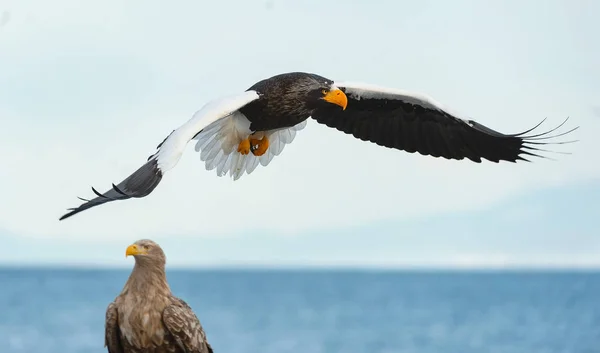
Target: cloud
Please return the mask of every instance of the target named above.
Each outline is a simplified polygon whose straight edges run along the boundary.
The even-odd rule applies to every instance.
[[[6,25],[10,20],[10,12],[5,10],[5,11],[0,12],[0,27],[2,27]]]
[[[594,136],[600,125],[586,110],[593,98],[587,87],[589,76],[576,74],[565,79],[559,71],[573,58],[549,58],[546,54],[556,44],[543,42],[549,28],[557,31],[567,27],[563,18],[553,22],[553,27],[527,28],[530,38],[514,36],[493,16],[474,23],[457,19],[448,25],[447,9],[413,4],[414,12],[395,15],[365,6],[322,6],[317,13],[302,4],[282,3],[269,10],[250,2],[212,3],[210,8],[192,2],[165,7],[151,4],[104,2],[83,8],[74,1],[63,0],[52,2],[25,2],[12,5],[10,26],[4,27],[0,40],[7,54],[0,59],[1,124],[9,127],[2,130],[3,167],[0,171],[1,185],[0,224],[10,232],[29,236],[108,239],[163,235],[209,236],[256,231],[292,234],[309,230],[361,225],[380,220],[403,219],[452,211],[469,211],[505,200],[528,190],[571,184],[600,176],[600,166],[594,160]],[[582,141],[561,147],[574,155],[557,155],[558,162],[542,160],[531,164],[478,164],[440,160],[387,149],[357,140],[312,121],[271,165],[235,182],[206,171],[190,145],[176,168],[169,172],[150,197],[100,206],[63,222],[57,220],[66,209],[80,203],[74,196],[91,197],[90,185],[102,191],[137,169],[171,130],[183,123],[207,101],[225,94],[242,91],[258,80],[284,71],[311,70],[334,78],[362,81],[423,92],[490,127],[510,133],[525,130],[547,116],[551,127],[571,115],[573,124],[585,126],[574,135]],[[549,61],[547,70],[528,71],[539,60]],[[512,49],[531,48],[526,57]],[[560,38],[562,46],[576,46],[566,38]],[[524,20],[516,27],[529,25],[530,20]],[[528,45],[536,39],[537,49]],[[593,60],[595,53],[581,60]]]

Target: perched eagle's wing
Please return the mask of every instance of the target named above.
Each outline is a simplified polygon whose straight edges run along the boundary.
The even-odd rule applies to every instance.
[[[259,98],[258,94],[254,91],[247,91],[243,93],[208,102],[205,106],[195,113],[191,119],[168,135],[163,142],[157,146],[158,151],[149,157],[146,163],[116,186],[114,183],[112,188],[103,194],[92,188],[97,197],[90,200],[82,199],[85,203],[76,208],[71,208],[68,213],[62,216],[60,221],[87,209],[111,201],[145,197],[151,193],[161,180],[165,172],[174,167],[178,162],[188,142],[196,135],[212,123],[237,112],[239,108]]]
[[[105,322],[105,347],[107,347],[109,353],[124,353],[122,345],[121,345],[118,322],[118,313],[116,304],[113,302],[109,304],[109,305],[106,311]]]
[[[250,122],[241,112],[237,111],[224,119],[214,122],[195,137],[196,142],[195,150],[200,153],[200,159],[205,162],[206,170],[216,169],[217,176],[224,176],[229,172],[230,176],[235,180],[239,179],[244,173],[251,174],[259,164],[267,166],[273,158],[281,153],[285,145],[292,142],[297,132],[306,126],[306,120],[292,127],[265,131],[264,135],[269,139],[269,147],[266,153],[260,156],[252,154],[243,155],[237,152],[237,147],[240,140],[254,132],[250,130]]]
[[[189,305],[183,300],[172,296],[172,304],[166,307],[163,312],[163,322],[165,326],[174,338],[177,343],[185,353],[213,353],[212,348],[208,342],[204,331],[200,322]]]
[[[346,109],[341,110],[334,106],[320,109],[311,116],[318,122],[351,135],[359,139],[369,141],[382,146],[403,150],[411,153],[418,152],[423,155],[461,160],[466,158],[478,163],[484,158],[492,162],[526,160],[522,155],[541,157],[535,151],[545,151],[531,146],[553,143],[544,140],[569,133],[576,128],[555,136],[545,136],[562,125],[547,132],[530,136],[525,135],[540,125],[521,133],[508,135],[500,133],[472,120],[462,119],[427,96],[365,84],[335,81],[334,85],[346,93],[348,101]],[[554,142],[558,144],[568,142]]]

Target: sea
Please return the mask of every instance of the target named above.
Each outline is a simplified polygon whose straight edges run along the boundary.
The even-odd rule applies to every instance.
[[[172,291],[191,305],[201,322],[215,353],[528,353],[600,353],[600,272],[582,271],[527,272],[523,271],[458,271],[292,270],[217,270],[173,270],[167,272]],[[126,270],[0,268],[0,353],[104,353],[104,318],[106,307],[120,291],[130,272]]]

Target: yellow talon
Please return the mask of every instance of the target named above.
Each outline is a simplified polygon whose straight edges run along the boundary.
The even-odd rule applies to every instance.
[[[267,150],[269,146],[269,142],[268,137],[264,136],[260,139],[256,139],[250,138],[250,149],[255,156],[262,156]]]
[[[250,154],[249,153],[251,149],[251,143],[249,139],[247,138],[246,138],[239,143],[237,151],[241,154],[244,155]]]

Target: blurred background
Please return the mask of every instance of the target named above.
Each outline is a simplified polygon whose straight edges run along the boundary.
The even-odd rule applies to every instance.
[[[293,1],[289,0],[153,1],[0,0],[0,146],[3,150],[0,171],[0,337],[3,353],[104,352],[104,311],[124,285],[134,260],[124,258],[125,247],[139,238],[152,238],[165,249],[170,287],[196,310],[215,352],[379,352],[600,353],[600,238],[597,231],[600,212],[600,167],[596,134],[600,133],[599,3],[592,1],[398,1]],[[549,129],[571,117],[562,131],[581,125],[571,136],[580,142],[550,148],[572,154],[549,155],[557,161],[537,159],[532,163],[503,164],[448,161],[382,148],[310,121],[279,157],[236,182],[207,170],[191,146],[149,198],[111,203],[58,222],[65,209],[80,204],[76,196],[91,197],[90,185],[102,192],[136,170],[167,134],[186,121],[209,100],[245,90],[258,80],[289,71],[309,71],[336,80],[359,81],[426,94],[463,115],[505,133],[522,132],[547,118],[540,130]]]

